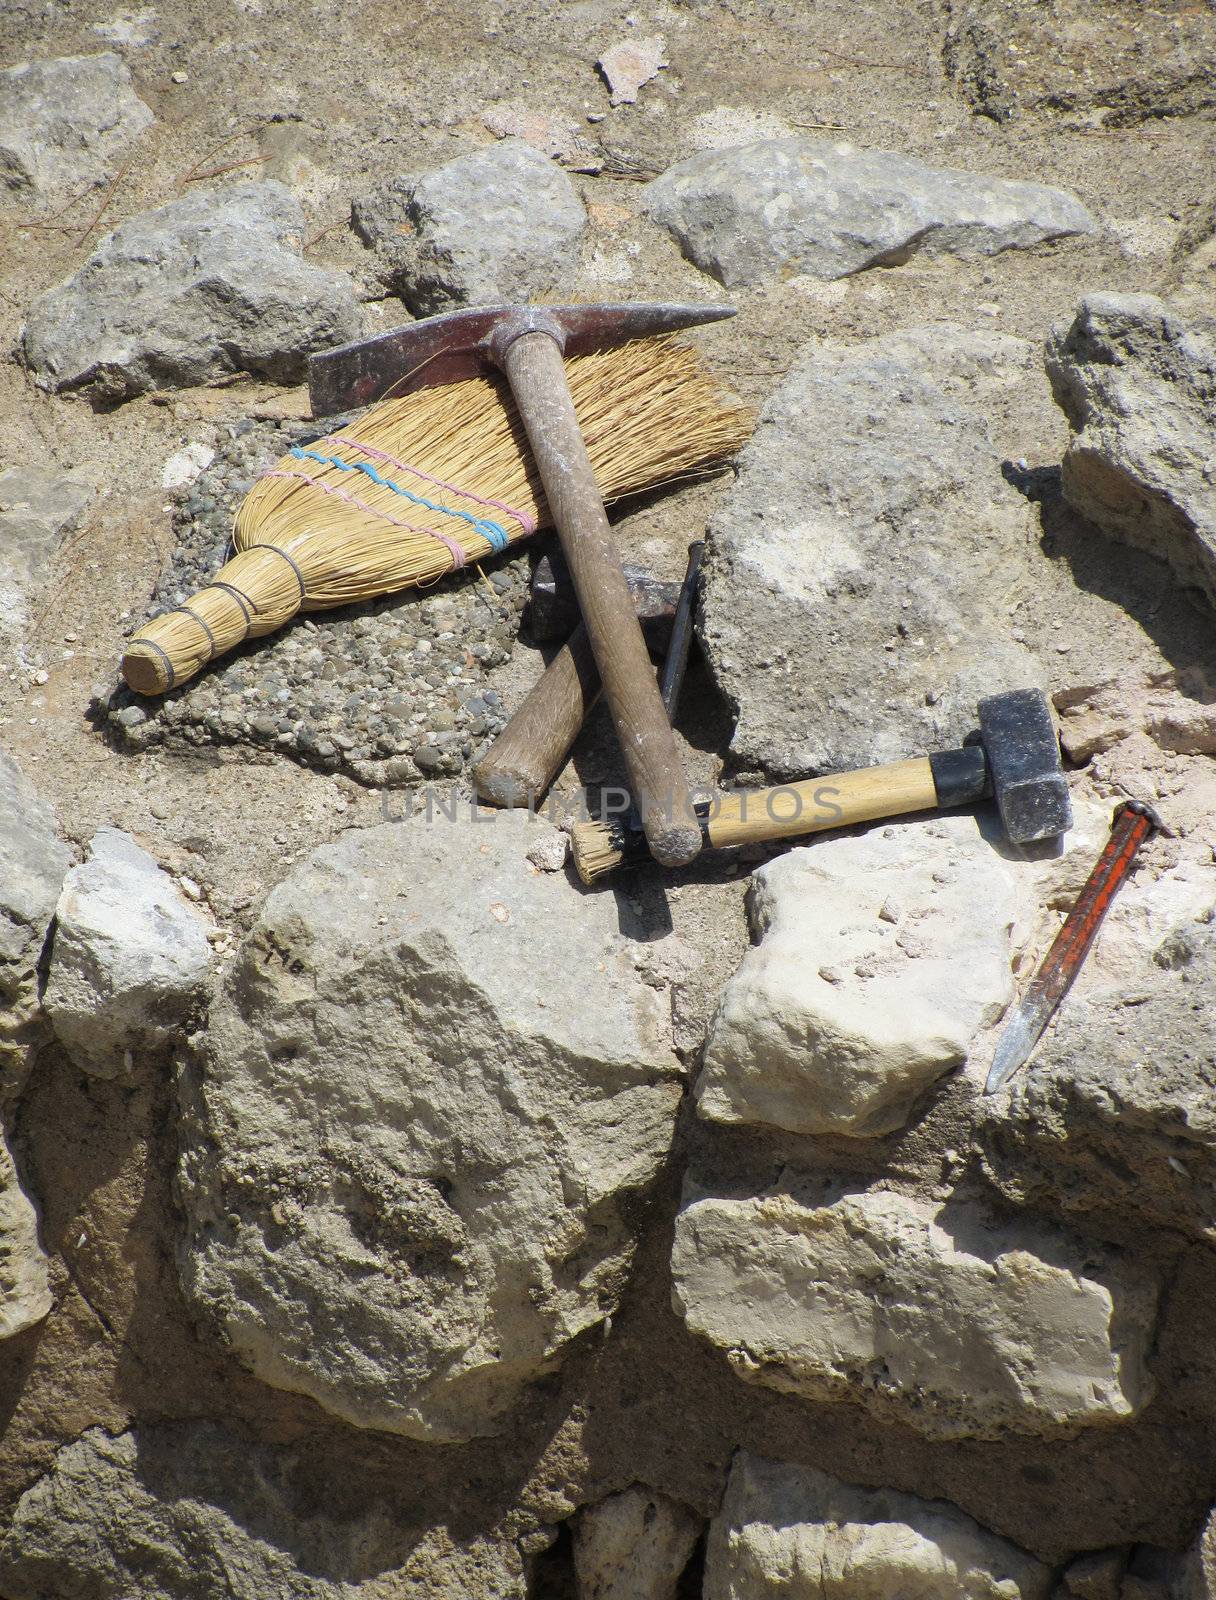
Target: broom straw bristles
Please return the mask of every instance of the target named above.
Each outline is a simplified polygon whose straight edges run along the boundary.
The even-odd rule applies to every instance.
[[[476,562],[552,521],[522,426],[505,381],[487,376],[380,402],[355,423],[284,458],[253,487],[237,514],[233,542],[237,552],[204,590],[136,632],[122,659],[122,674],[132,690],[159,694],[188,680],[217,655],[283,626],[297,611],[332,608],[434,581],[461,564]],[[642,340],[572,359],[566,368],[574,405],[605,501],[720,464],[738,450],[753,426],[752,412],[728,401],[691,346],[668,339]],[[329,456],[349,464],[345,469],[314,458]]]

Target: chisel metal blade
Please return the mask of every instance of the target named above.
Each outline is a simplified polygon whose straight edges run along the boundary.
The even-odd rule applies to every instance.
[[[1132,800],[1115,809],[1109,839],[1070,912],[999,1041],[985,1084],[986,1095],[1000,1089],[1028,1058],[1077,975],[1113,899],[1130,872],[1142,843],[1164,826],[1156,812],[1145,803]]]

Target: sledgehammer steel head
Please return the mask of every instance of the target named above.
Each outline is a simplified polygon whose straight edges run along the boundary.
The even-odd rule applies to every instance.
[[[1024,689],[990,696],[978,702],[981,741],[987,758],[991,785],[1007,836],[1018,844],[1060,836],[1072,826],[1072,809],[1060,757],[1058,737],[1047,699],[1040,690]]]
[[[483,373],[496,365],[489,342],[498,326],[508,317],[525,323],[531,313],[546,323],[556,323],[564,338],[563,353],[567,358],[601,347],[668,333],[733,316],[736,310],[733,306],[656,303],[519,307],[506,305],[470,308],[428,318],[389,332],[314,354],[309,361],[309,390],[314,416],[321,417],[420,389],[454,382]]]

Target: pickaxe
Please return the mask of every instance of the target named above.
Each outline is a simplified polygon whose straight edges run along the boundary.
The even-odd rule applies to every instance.
[[[315,414],[322,415],[433,384],[453,382],[497,366],[506,376],[527,435],[570,571],[651,853],[662,865],[683,865],[696,856],[703,842],[672,730],[668,721],[569,393],[563,358],[608,344],[666,333],[734,315],[732,307],[712,305],[580,305],[560,307],[478,307],[432,318],[311,357],[308,384]]]

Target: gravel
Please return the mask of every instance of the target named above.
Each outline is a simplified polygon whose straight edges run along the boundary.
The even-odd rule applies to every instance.
[[[267,751],[380,788],[461,775],[507,721],[497,692],[487,687],[490,672],[510,660],[527,594],[529,557],[520,554],[496,559],[483,582],[475,566],[436,585],[332,611],[303,614],[282,631],[235,650],[188,684],[161,699],[143,698],[121,686],[93,708],[118,744],[127,749],[230,747],[262,761]],[[202,588],[231,553],[230,532],[237,508],[255,479],[291,446],[319,436],[315,424],[243,422],[230,426],[212,464],[173,502],[176,545],[154,592],[147,616],[133,623],[132,631]]]

